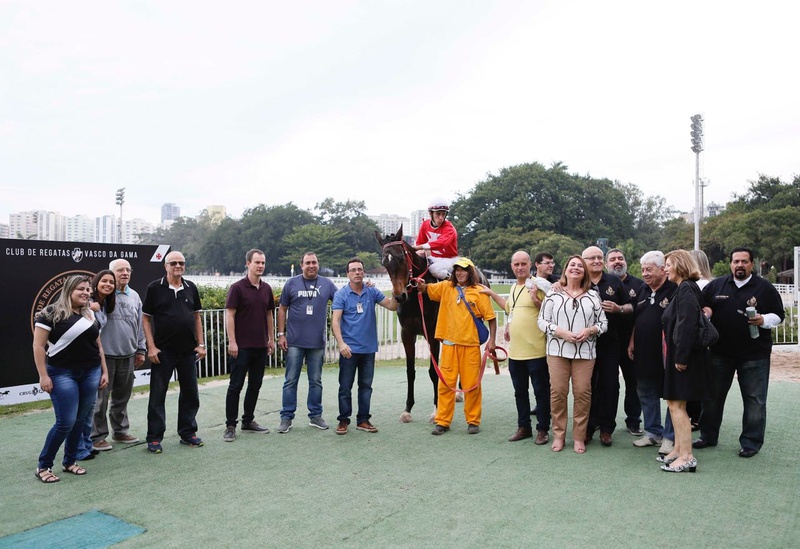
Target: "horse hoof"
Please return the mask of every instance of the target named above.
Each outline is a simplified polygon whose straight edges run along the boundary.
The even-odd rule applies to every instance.
[[[404,411],[405,412],[401,413],[400,420],[401,423],[408,423],[412,422],[412,417],[410,412]]]
[[[456,394],[455,401],[458,402],[462,402],[464,401],[464,397],[463,393],[459,393],[461,392],[457,393]]]

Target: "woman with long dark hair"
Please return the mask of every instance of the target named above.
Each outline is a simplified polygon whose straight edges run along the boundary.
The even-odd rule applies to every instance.
[[[67,279],[56,302],[43,310],[36,316],[33,341],[33,352],[41,389],[50,394],[56,421],[48,433],[35,472],[36,478],[45,483],[53,483],[61,480],[52,471],[56,454],[61,446],[66,441],[62,463],[63,471],[76,475],[86,475],[86,469],[76,464],[78,447],[86,416],[92,413],[98,387],[103,387],[107,384],[108,376],[99,336],[99,326],[89,306],[91,286],[88,277],[77,275]]]

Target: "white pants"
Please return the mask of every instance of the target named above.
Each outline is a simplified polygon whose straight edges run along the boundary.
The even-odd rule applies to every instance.
[[[431,256],[428,258],[429,266],[429,272],[435,277],[440,280],[447,279],[452,270],[453,264],[461,257],[441,258]]]

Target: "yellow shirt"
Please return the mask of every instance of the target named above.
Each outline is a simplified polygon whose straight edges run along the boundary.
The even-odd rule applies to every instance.
[[[539,328],[537,323],[539,309],[534,303],[527,288],[523,285],[516,284],[511,287],[505,308],[510,317],[510,341],[509,358],[516,360],[525,360],[546,357],[546,336]],[[544,292],[537,290],[539,299],[544,299]]]
[[[459,300],[459,292],[449,280],[427,285],[427,295],[434,301],[440,302],[440,307],[437,322],[435,337],[441,340],[447,340],[459,345],[470,346],[480,346],[476,327],[473,319],[464,303]],[[496,318],[488,295],[480,293],[479,286],[470,286],[463,288],[466,299],[469,303],[472,311],[478,319],[491,320]]]

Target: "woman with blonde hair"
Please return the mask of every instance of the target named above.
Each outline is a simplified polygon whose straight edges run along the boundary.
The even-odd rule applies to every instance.
[[[551,448],[555,453],[564,449],[568,408],[567,404],[570,380],[573,388],[573,428],[574,452],[584,454],[587,427],[591,402],[591,382],[596,354],[596,341],[598,336],[607,330],[607,322],[599,296],[591,287],[590,275],[586,263],[580,255],[574,255],[567,260],[560,282],[561,291],[550,290],[541,307],[538,319],[538,326],[547,336],[546,350],[551,389],[551,408],[554,438]]]
[[[68,277],[55,303],[47,307],[36,316],[33,341],[33,352],[41,389],[50,394],[56,421],[48,433],[34,474],[42,483],[54,483],[60,480],[52,471],[56,454],[66,439],[63,462],[63,471],[75,475],[85,475],[87,471],[76,463],[79,442],[87,415],[92,413],[98,389],[107,385],[108,375],[99,336],[100,329],[89,306],[92,285],[86,276],[76,275]]]
[[[665,255],[665,271],[669,280],[677,284],[678,288],[662,316],[663,333],[665,346],[665,370],[663,396],[667,401],[675,432],[675,444],[673,450],[663,458],[662,470],[668,472],[696,472],[697,462],[692,453],[691,424],[686,409],[687,400],[702,400],[707,384],[706,351],[696,345],[700,317],[703,313],[701,306],[702,296],[696,282],[700,276],[700,271],[692,255],[684,250],[675,250]]]
[[[697,281],[697,284],[701,291],[713,278],[708,258],[706,254],[701,250],[692,250],[690,253],[695,260],[697,264],[700,275],[700,277]]]

